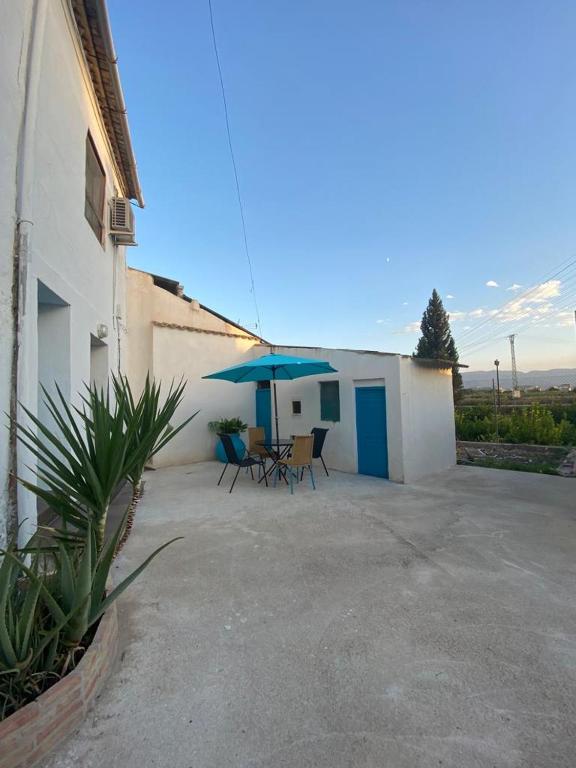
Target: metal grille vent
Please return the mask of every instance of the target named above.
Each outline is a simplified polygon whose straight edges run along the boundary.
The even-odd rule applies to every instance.
[[[110,208],[110,234],[114,237],[117,242],[125,244],[134,244],[135,227],[134,224],[134,217],[131,205],[129,199],[116,197],[111,199]]]

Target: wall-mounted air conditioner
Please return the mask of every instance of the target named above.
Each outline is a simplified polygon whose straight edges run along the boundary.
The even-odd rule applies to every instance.
[[[110,234],[115,243],[123,245],[136,245],[135,236],[135,222],[132,207],[129,199],[120,197],[113,197],[110,202]]]

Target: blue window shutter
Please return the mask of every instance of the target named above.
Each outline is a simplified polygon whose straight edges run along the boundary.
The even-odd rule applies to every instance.
[[[340,421],[340,410],[339,385],[338,381],[320,382],[320,401],[321,409],[320,417],[322,421],[329,421],[336,422]]]

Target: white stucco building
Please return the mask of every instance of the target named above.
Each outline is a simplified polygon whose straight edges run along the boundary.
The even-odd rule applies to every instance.
[[[329,428],[323,455],[329,467],[344,471],[379,475],[397,482],[410,482],[456,463],[453,396],[450,364],[439,361],[418,361],[409,356],[371,351],[273,346],[187,296],[178,282],[134,270],[127,270],[127,373],[137,390],[141,386],[148,371],[165,382],[183,377],[188,381],[186,397],[178,416],[182,419],[199,410],[195,420],[155,459],[158,466],[213,459],[216,438],[208,430],[208,422],[221,417],[240,417],[249,424],[270,424],[270,390],[267,384],[233,384],[223,381],[201,379],[204,375],[271,352],[328,360],[338,373],[278,382],[279,426],[284,435],[309,433],[312,427]]]
[[[104,0],[20,0],[1,3],[0,46],[0,309],[0,411],[15,414],[17,400],[45,419],[39,392],[40,383],[53,391],[55,381],[73,402],[85,381],[106,381],[109,369],[122,365],[125,352],[125,247],[118,242],[129,237],[111,236],[110,206],[116,197],[143,203],[134,160]],[[0,441],[0,542],[4,540],[7,528],[14,532],[16,495],[22,540],[32,531],[36,518],[36,499],[14,483],[15,474],[26,475],[29,458],[6,429]]]

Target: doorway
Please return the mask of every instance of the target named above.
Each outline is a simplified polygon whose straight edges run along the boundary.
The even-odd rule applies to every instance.
[[[388,469],[387,426],[386,409],[386,386],[355,387],[356,399],[356,423],[358,466],[358,473],[368,475],[385,478],[389,478]]]

